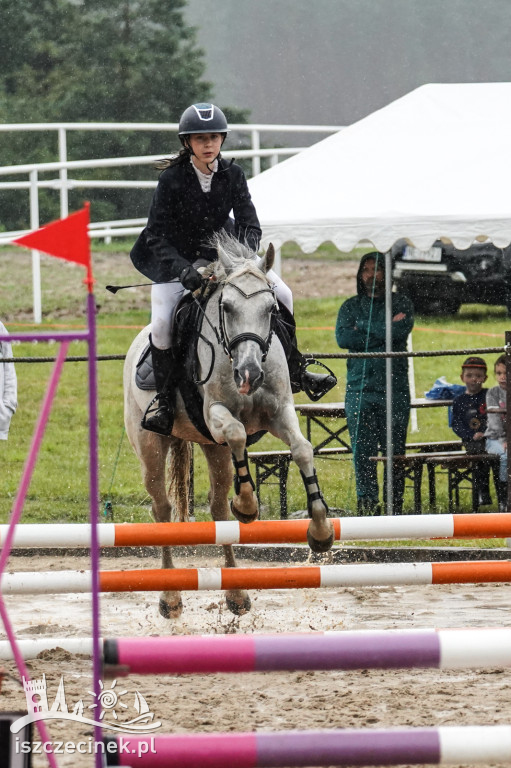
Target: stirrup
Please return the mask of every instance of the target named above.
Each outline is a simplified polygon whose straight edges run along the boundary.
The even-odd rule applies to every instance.
[[[305,358],[301,373],[301,388],[312,401],[316,401],[320,399],[337,384],[337,378],[331,369],[321,362],[312,358]],[[307,371],[308,366],[312,364],[322,366],[328,373],[326,374],[315,374]]]
[[[141,422],[142,428],[164,436],[171,436],[174,420],[174,415],[173,410],[167,398],[158,393],[150,402],[145,412]]]

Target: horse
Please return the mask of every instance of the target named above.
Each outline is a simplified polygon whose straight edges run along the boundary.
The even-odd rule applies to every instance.
[[[231,457],[234,465],[234,496],[229,507],[235,518],[247,525],[258,517],[258,503],[249,469],[246,445],[251,436],[262,431],[271,433],[289,446],[293,459],[299,467],[305,487],[310,520],[307,537],[312,552],[326,552],[333,545],[334,535],[327,505],[320,490],[314,465],[312,445],[302,435],[294,405],[285,353],[282,344],[274,332],[278,309],[275,291],[267,275],[273,265],[275,252],[272,244],[261,259],[247,247],[229,235],[224,234],[215,236],[214,245],[219,259],[211,264],[212,272],[207,285],[214,290],[203,310],[203,319],[196,350],[198,389],[203,399],[203,414],[211,439],[204,436],[188,417],[182,395],[178,393],[172,434],[167,437],[142,429],[141,420],[154,394],[137,388],[135,377],[137,363],[148,342],[149,326],[140,332],[129,349],[124,366],[124,402],[126,434],[141,464],[144,485],[152,501],[152,513],[157,522],[188,521],[188,489],[192,442],[199,444],[207,460],[210,486],[209,493],[210,514],[215,521],[227,520],[229,516],[228,496],[232,485]],[[183,608],[180,592],[166,591],[160,595],[159,611],[166,618],[179,618]],[[250,610],[250,598],[244,590],[226,591],[227,606],[233,614],[242,615]],[[225,567],[236,567],[232,545],[224,545]],[[162,568],[173,568],[171,549],[167,546],[162,548]]]

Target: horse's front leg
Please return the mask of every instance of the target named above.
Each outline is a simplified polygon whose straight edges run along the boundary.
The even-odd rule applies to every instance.
[[[313,552],[324,552],[330,549],[334,541],[335,536],[332,522],[328,517],[329,510],[320,489],[313,460],[314,456],[312,446],[303,436],[299,428],[299,422],[293,406],[286,406],[272,426],[272,433],[279,437],[289,445],[292,457],[300,470],[307,496],[307,504],[308,514],[311,519],[307,533],[308,544]]]
[[[257,498],[255,494],[255,486],[249,471],[248,460],[246,449],[246,433],[244,427],[230,412],[223,404],[215,403],[209,408],[210,420],[209,427],[215,440],[220,443],[226,442],[231,451],[235,471],[234,478],[235,495],[231,503],[231,510],[234,516],[242,523],[250,523],[258,518],[259,512]]]
[[[218,521],[226,521],[229,517],[228,495],[231,485],[231,459],[229,447],[210,445],[201,445],[202,449],[208,463],[208,467],[210,483],[210,492],[209,496],[210,510],[213,520]],[[236,615],[242,615],[250,611],[251,605],[250,598],[245,590],[228,590],[225,595],[227,605],[230,611]],[[223,545],[226,567],[236,567],[236,561],[232,545]]]

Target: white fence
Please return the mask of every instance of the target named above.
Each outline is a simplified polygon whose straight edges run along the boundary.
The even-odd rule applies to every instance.
[[[0,181],[0,190],[15,190],[26,189],[28,193],[27,218],[27,229],[1,233],[0,245],[9,243],[12,239],[40,226],[39,209],[39,189],[53,189],[58,191],[60,200],[60,215],[62,219],[69,214],[68,191],[79,188],[131,188],[142,189],[156,187],[156,181],[138,180],[97,180],[70,178],[70,172],[85,169],[114,168],[150,165],[168,154],[168,149],[157,155],[113,158],[100,158],[76,161],[68,159],[67,136],[69,131],[156,131],[177,134],[178,123],[35,123],[30,124],[0,124],[0,132],[54,132],[56,136],[56,161],[52,162],[6,166],[0,168],[0,177],[23,176],[21,180]],[[248,135],[251,149],[227,150],[222,153],[225,157],[250,158],[252,162],[252,176],[261,172],[261,158],[269,158],[272,166],[281,159],[298,153],[307,147],[261,148],[261,135],[292,134],[330,134],[341,130],[343,126],[322,126],[243,124],[231,124],[232,134]],[[145,223],[145,219],[126,218],[122,220],[91,223],[90,236],[110,239],[114,236],[136,236]],[[32,251],[32,262],[34,306],[34,321],[40,324],[42,317],[39,256],[38,251]],[[55,172],[55,178],[41,180],[39,174]]]

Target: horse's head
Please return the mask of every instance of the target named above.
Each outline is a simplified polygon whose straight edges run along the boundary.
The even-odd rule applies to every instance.
[[[217,250],[225,275],[219,301],[219,317],[222,342],[225,350],[232,362],[234,379],[239,393],[245,395],[253,394],[262,384],[264,380],[263,364],[266,358],[273,335],[277,306],[275,292],[266,274],[273,267],[274,249],[271,244],[260,263],[256,254],[229,236],[219,236],[216,241]]]

